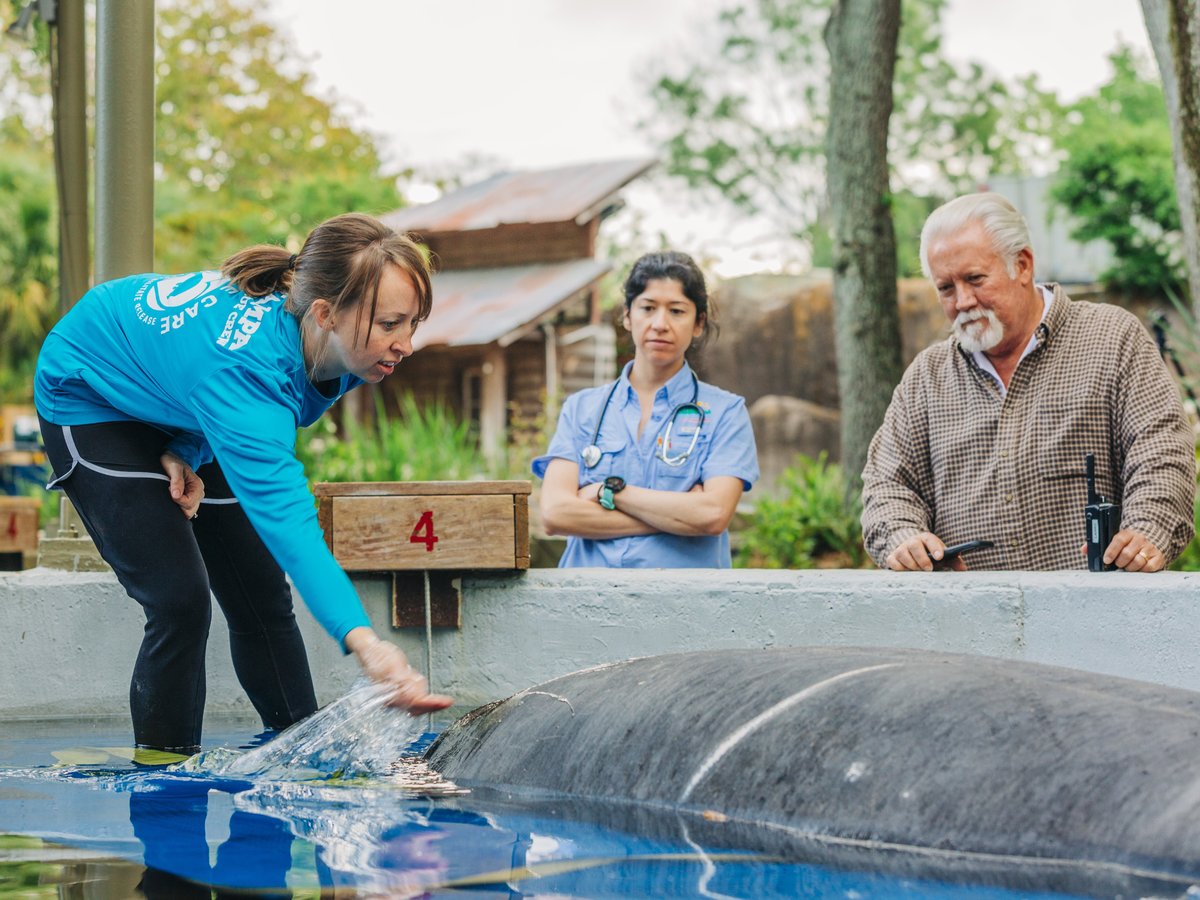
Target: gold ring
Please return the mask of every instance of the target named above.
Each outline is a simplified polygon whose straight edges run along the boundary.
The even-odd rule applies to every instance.
[[[1143,551],[1145,550],[1140,550],[1136,555],[1144,561],[1148,561],[1149,559],[1148,555]]]

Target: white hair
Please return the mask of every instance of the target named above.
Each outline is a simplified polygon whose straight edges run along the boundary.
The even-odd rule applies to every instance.
[[[920,245],[920,260],[922,271],[927,278],[932,278],[928,260],[928,248],[933,241],[950,233],[961,231],[972,223],[979,223],[991,240],[994,250],[1004,264],[1010,278],[1016,276],[1016,260],[1021,251],[1028,248],[1032,252],[1028,224],[1022,215],[1005,197],[993,192],[980,192],[961,196],[940,206],[929,215],[922,229]]]

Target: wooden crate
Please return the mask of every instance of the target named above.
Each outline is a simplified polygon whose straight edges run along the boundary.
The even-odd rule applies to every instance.
[[[30,497],[0,496],[0,554],[7,559],[21,559],[20,567],[25,568],[36,564],[38,543],[40,500]]]
[[[320,521],[329,547],[340,564],[349,571],[444,570],[466,571],[528,569],[529,563],[528,497],[532,486],[526,481],[468,481],[464,482],[435,482],[321,483],[314,486]]]

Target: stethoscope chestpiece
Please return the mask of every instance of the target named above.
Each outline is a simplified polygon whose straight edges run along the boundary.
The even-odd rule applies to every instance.
[[[581,458],[586,468],[594,468],[599,462],[602,456],[600,448],[594,443],[584,446],[581,452]]]

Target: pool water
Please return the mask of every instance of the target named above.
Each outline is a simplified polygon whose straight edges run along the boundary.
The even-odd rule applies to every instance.
[[[922,898],[1049,898],[1067,895],[1037,888],[1010,889],[839,869],[808,860],[767,858],[750,852],[699,846],[689,839],[686,820],[667,810],[646,811],[657,825],[638,835],[604,823],[631,819],[563,798],[520,796],[475,785],[468,792],[426,773],[350,777],[312,772],[296,779],[223,774],[212,767],[147,765],[129,759],[128,722],[0,723],[0,897],[178,898],[253,895],[257,897],[688,898],[697,897]],[[237,756],[269,739],[244,722],[208,723],[205,757]],[[418,755],[434,736],[425,733],[395,756]]]

